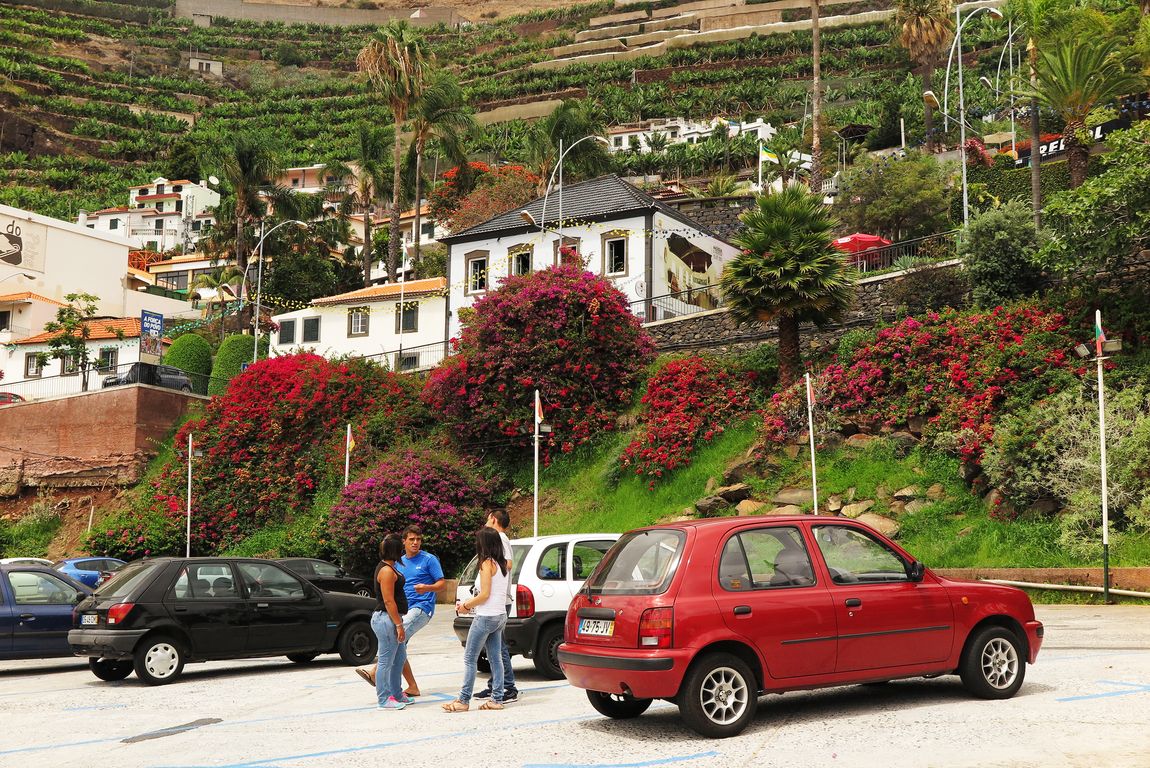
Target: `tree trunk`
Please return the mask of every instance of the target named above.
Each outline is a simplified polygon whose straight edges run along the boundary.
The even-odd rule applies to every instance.
[[[778,343],[779,389],[785,389],[798,380],[802,374],[802,363],[800,345],[799,324],[796,318],[790,315],[781,315],[777,317]]]
[[[821,196],[821,139],[819,131],[821,124],[821,55],[820,22],[818,0],[811,0],[812,42],[812,57],[813,61],[812,84],[812,132],[811,169],[809,177],[810,189]]]
[[[244,221],[246,210],[241,208],[239,191],[237,189],[236,196],[236,201],[234,213],[236,220],[236,235],[235,239],[236,259],[239,269],[246,272],[248,260],[243,248],[243,233]]]
[[[369,199],[363,207],[364,221],[364,243],[361,258],[363,273],[363,284],[365,288],[371,286],[371,271],[374,260],[373,235],[373,207]]]
[[[390,230],[387,263],[388,282],[393,283],[397,281],[398,269],[401,257],[402,239],[400,228],[401,163],[401,152],[402,144],[398,128],[402,121],[400,115],[396,114],[396,136],[393,155],[394,166],[393,173],[393,186],[390,210]]]
[[[425,147],[423,143],[417,140],[416,149],[416,157],[414,197],[414,222],[412,267],[416,277],[419,276],[420,261],[421,219],[421,181],[423,154]]]
[[[1031,140],[1030,157],[1032,206],[1034,222],[1036,230],[1041,227],[1041,210],[1042,206],[1041,195],[1040,169],[1041,159],[1039,148],[1041,141],[1040,123],[1037,98],[1030,98],[1030,126]],[[1037,51],[1032,42],[1028,46],[1030,53],[1030,82],[1032,91],[1037,91],[1038,86],[1037,67]]]
[[[935,148],[933,107],[929,104],[924,102],[924,116],[925,144],[927,153],[933,153]],[[922,77],[924,92],[932,90],[932,80],[934,67],[933,62],[924,64]]]
[[[1066,123],[1063,130],[1067,157],[1067,161],[1070,178],[1070,188],[1079,188],[1086,180],[1089,158],[1089,146],[1081,141],[1079,137],[1080,133],[1086,130],[1085,125],[1077,121]]]

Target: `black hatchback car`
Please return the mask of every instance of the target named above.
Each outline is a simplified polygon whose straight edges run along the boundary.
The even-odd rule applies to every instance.
[[[368,662],[376,654],[376,639],[369,622],[375,601],[355,595],[324,592],[273,561],[248,558],[158,558],[131,563],[75,608],[73,629],[67,635],[73,654],[88,657],[91,671],[102,680],[120,680],[135,672],[144,683],[161,686],[178,678],[187,662],[286,655],[293,662],[306,663],[323,653],[338,653],[346,664],[359,665]]]
[[[312,558],[283,558],[276,560],[313,584],[324,590],[356,594],[371,598],[374,594],[370,580],[358,575],[349,573],[339,566],[326,561]]]

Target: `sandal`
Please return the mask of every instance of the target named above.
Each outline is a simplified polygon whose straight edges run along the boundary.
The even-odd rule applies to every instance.
[[[413,690],[404,690],[403,692],[406,696],[413,697],[418,697],[421,695],[419,690],[411,691]]]
[[[505,708],[502,703],[489,700],[480,705],[479,708],[481,710],[502,710]]]
[[[446,704],[442,705],[442,709],[446,712],[450,713],[465,712],[469,710],[469,704],[463,702],[457,699]]]

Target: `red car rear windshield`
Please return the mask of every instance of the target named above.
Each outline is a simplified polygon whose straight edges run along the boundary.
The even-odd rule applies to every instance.
[[[683,531],[670,529],[639,530],[625,534],[611,549],[585,586],[589,594],[660,594],[668,588],[680,561],[686,537]]]

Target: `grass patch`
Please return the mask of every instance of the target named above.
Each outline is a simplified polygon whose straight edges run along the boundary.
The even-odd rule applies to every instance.
[[[5,557],[45,557],[51,542],[62,524],[62,518],[50,494],[41,491],[29,512],[16,522],[0,521],[0,552]]]
[[[619,467],[618,457],[631,438],[629,434],[617,435],[557,460],[541,474],[540,484],[550,503],[545,513],[541,512],[540,533],[611,531],[620,532],[650,524],[665,516],[678,513],[702,497],[709,478],[719,479],[732,458],[744,454],[756,438],[758,419],[751,419],[741,424],[732,425],[712,441],[701,446],[693,457],[692,464],[662,478],[651,491],[645,479],[624,473]]]

